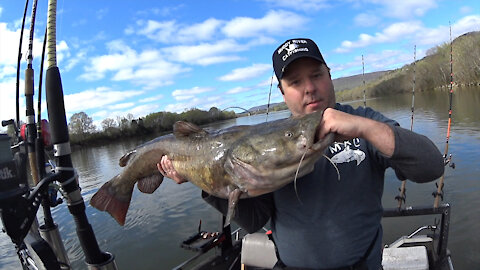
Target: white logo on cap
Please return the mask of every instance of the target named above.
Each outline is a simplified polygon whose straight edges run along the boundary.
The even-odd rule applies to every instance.
[[[289,44],[289,46],[285,48],[287,50],[287,54],[291,52],[295,49],[299,47],[299,45],[297,44]]]

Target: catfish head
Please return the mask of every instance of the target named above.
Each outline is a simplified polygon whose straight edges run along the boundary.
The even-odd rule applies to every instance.
[[[322,156],[325,148],[333,142],[334,134],[329,134],[322,140],[315,139],[324,111],[319,111],[307,115],[269,122],[259,125],[248,134],[236,142],[230,149],[224,168],[231,175],[234,182],[247,197],[256,196],[276,190],[294,180],[296,176],[300,177],[309,173],[313,170],[315,162]]]

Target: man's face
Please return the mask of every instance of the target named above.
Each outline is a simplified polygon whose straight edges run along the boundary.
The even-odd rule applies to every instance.
[[[305,57],[294,61],[288,65],[283,77],[281,80],[281,85],[283,92],[283,97],[286,104],[294,116],[295,115],[303,115],[335,106],[335,95],[333,85],[328,68],[326,65],[312,58]]]

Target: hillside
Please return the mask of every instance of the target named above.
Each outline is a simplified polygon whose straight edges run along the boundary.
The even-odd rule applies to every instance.
[[[364,77],[362,74],[344,77],[338,78],[333,80],[335,91],[340,91],[350,89],[357,87],[361,87],[363,85],[363,81],[365,80],[365,84],[378,79],[387,73],[389,71],[376,71],[378,72],[365,73]]]
[[[381,77],[366,84],[366,94],[368,98],[407,92],[412,91],[413,81],[413,73],[414,69],[416,81],[415,86],[416,91],[426,91],[438,88],[446,88],[450,83],[450,43],[443,44],[429,49],[426,56],[414,63],[408,64],[398,69],[384,73]],[[465,33],[452,41],[453,53],[453,71],[454,75],[453,80],[455,85],[467,86],[480,84],[480,31]],[[337,101],[343,101],[354,100],[363,98],[363,86],[359,85],[357,87],[337,92]]]

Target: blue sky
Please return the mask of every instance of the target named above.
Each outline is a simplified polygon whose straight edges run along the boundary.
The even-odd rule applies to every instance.
[[[58,64],[62,77],[67,119],[74,113],[83,111],[93,118],[98,128],[102,119],[131,114],[138,118],[157,111],[181,112],[194,107],[206,110],[213,106],[222,109],[232,106],[248,108],[267,103],[272,73],[271,56],[274,49],[286,39],[301,37],[311,38],[317,43],[332,71],[333,78],[362,73],[362,54],[365,60],[365,72],[393,69],[413,61],[413,46],[417,45],[417,59],[423,57],[428,49],[449,41],[449,22],[451,22],[453,37],[472,31],[480,31],[480,1],[442,0],[309,0],[159,1],[109,1],[72,1],[58,0],[57,31]],[[25,2],[16,0],[0,0],[0,92],[1,98],[0,119],[14,118],[16,65],[21,22]],[[33,48],[35,76],[35,94],[38,86],[39,61],[46,22],[46,0],[39,0]],[[30,7],[23,42],[25,56],[28,43]],[[281,102],[282,98],[273,81],[272,102]],[[23,96],[26,60],[23,56],[20,89]],[[22,98],[21,116],[25,112]]]

